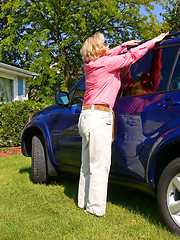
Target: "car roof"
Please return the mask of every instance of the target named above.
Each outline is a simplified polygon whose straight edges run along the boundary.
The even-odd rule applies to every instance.
[[[176,33],[169,34],[169,35],[165,37],[165,39],[159,44],[162,45],[167,44],[172,43],[170,44],[176,43],[180,43],[180,32],[176,32]]]
[[[174,32],[176,33],[172,33],[165,37],[161,42],[156,44],[156,46],[161,45],[172,44],[176,43],[180,43],[180,32]],[[142,41],[138,44],[141,44],[148,41],[149,40],[145,40],[143,41]]]

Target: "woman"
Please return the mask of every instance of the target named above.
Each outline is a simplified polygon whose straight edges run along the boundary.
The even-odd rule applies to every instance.
[[[106,204],[108,179],[111,161],[111,148],[113,124],[113,108],[115,100],[121,85],[119,70],[120,69],[133,63],[146,54],[147,51],[154,47],[155,43],[161,41],[169,33],[164,33],[153,39],[143,44],[131,49],[127,52],[127,46],[134,46],[138,45],[138,42],[134,40],[126,42],[110,50],[102,33],[97,33],[93,36],[88,38],[84,43],[80,52],[84,59],[84,63],[86,90],[84,97],[84,101],[78,124],[79,132],[82,137],[82,163],[80,173],[78,196],[78,207],[85,209],[85,213],[90,213],[98,216],[102,216],[105,214]]]

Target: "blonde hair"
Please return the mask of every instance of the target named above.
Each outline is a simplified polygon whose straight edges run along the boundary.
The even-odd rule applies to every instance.
[[[82,56],[85,62],[88,63],[89,61],[97,59],[101,57],[105,53],[106,49],[106,47],[104,45],[104,35],[102,33],[98,33],[98,32],[94,34],[95,35],[88,38],[87,38],[82,47],[80,51],[80,53]]]

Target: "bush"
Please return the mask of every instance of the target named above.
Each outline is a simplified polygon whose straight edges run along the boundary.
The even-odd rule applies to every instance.
[[[47,103],[43,103],[32,101],[14,101],[16,102],[11,102],[0,105],[0,147],[20,146],[20,141],[21,133],[24,127],[28,122],[29,117],[34,113],[48,106],[49,106],[49,102]]]

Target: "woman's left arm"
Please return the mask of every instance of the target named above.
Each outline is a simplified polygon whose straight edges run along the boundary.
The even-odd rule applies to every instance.
[[[115,56],[110,56],[106,58],[106,68],[111,72],[130,65],[137,61],[140,58],[145,55],[147,51],[153,48],[154,46],[155,45],[153,40],[150,40],[138,46],[129,50],[128,52],[121,55]]]
[[[128,41],[122,44],[122,45],[131,46],[135,46],[139,45],[139,41],[135,40],[131,40],[129,41]]]
[[[135,40],[131,40],[129,41],[123,43],[123,44],[116,47],[110,50],[111,51],[111,55],[113,56],[121,54],[127,52],[127,46],[136,46],[140,43],[139,42]]]
[[[110,49],[112,57],[113,56],[115,56],[123,53],[127,51],[127,47],[124,45],[120,45],[116,47],[115,47],[111,49]]]

